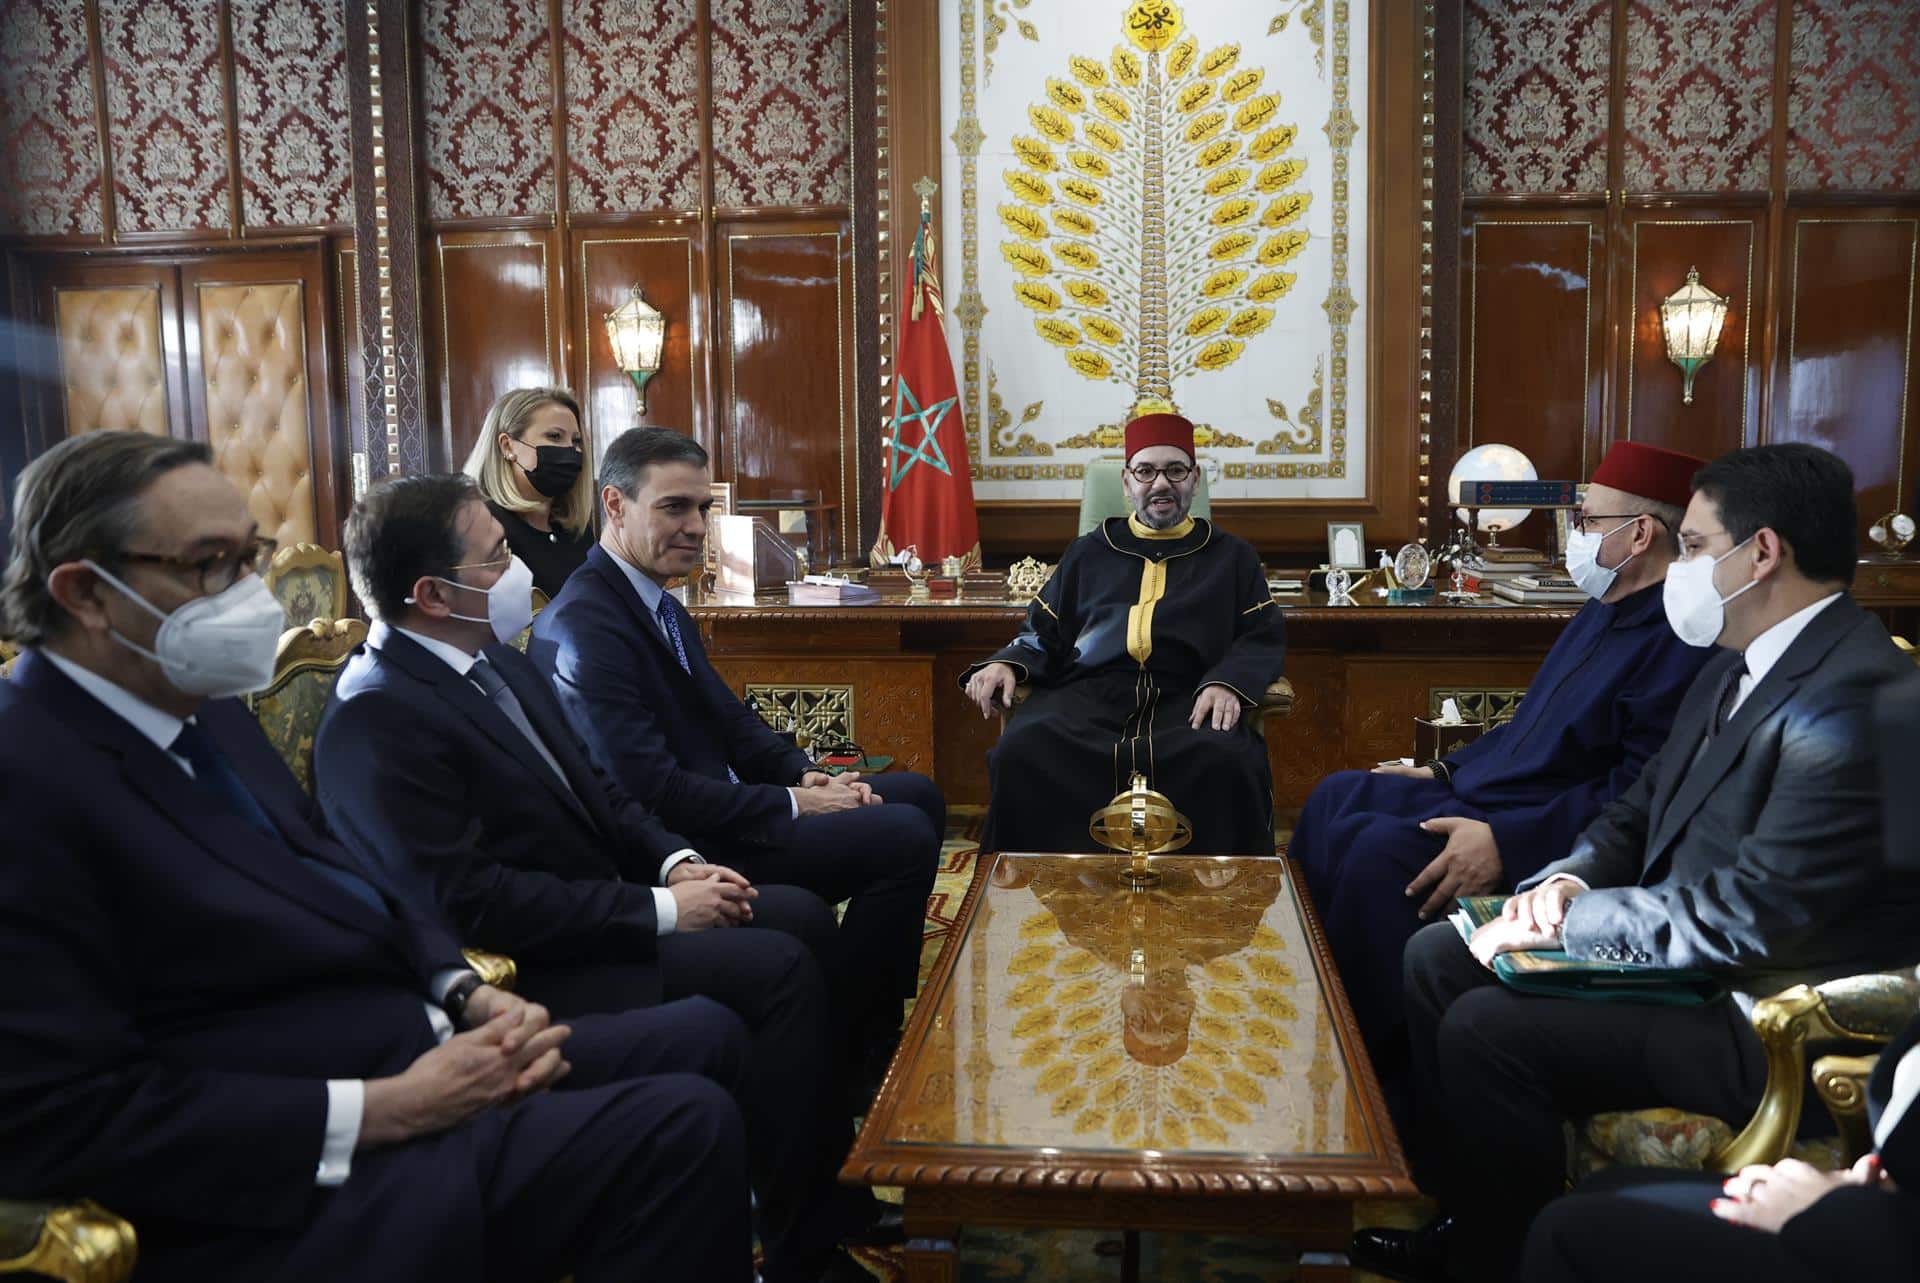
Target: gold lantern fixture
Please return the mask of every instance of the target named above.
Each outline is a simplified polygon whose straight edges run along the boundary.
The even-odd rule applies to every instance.
[[[605,324],[616,363],[632,380],[636,389],[636,418],[646,414],[646,383],[660,370],[666,329],[666,317],[644,300],[640,286],[635,283],[626,302],[605,315]]]
[[[1660,303],[1660,313],[1668,359],[1683,371],[1683,404],[1692,404],[1695,374],[1714,357],[1730,301],[1701,284],[1696,267],[1689,267],[1684,285]]]

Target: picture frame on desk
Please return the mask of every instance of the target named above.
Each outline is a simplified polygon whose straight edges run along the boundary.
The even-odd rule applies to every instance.
[[[1331,568],[1366,570],[1366,544],[1363,522],[1328,522],[1327,527],[1328,553],[1327,565]]]
[[[707,525],[708,532],[704,547],[703,569],[709,574],[717,574],[719,559],[719,547],[714,534],[715,528],[714,519],[732,513],[732,484],[715,482],[710,485],[712,504],[708,514]]]

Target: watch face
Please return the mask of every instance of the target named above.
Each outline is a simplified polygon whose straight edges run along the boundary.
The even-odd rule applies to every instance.
[[[1894,515],[1890,523],[1893,532],[1895,536],[1904,540],[1912,539],[1916,530],[1916,524],[1914,518],[1906,514],[1902,513]]]
[[[1423,545],[1410,543],[1400,549],[1394,559],[1394,571],[1402,586],[1411,589],[1418,589],[1425,586],[1431,574],[1431,557]]]

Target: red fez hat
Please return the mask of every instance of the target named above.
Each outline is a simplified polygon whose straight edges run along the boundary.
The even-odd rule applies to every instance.
[[[1705,460],[1679,452],[1631,441],[1620,441],[1612,446],[1591,478],[1592,482],[1642,498],[1685,509],[1691,501],[1693,475],[1707,464]]]
[[[1195,458],[1194,426],[1189,420],[1178,414],[1161,412],[1144,414],[1130,421],[1125,428],[1125,453],[1128,460],[1141,450],[1155,446],[1168,445],[1181,449],[1191,458]]]

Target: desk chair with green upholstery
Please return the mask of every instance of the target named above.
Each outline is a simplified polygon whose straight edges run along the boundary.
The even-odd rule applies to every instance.
[[[0,1275],[29,1274],[70,1283],[126,1283],[137,1261],[137,1235],[132,1224],[88,1199],[68,1202],[0,1199]],[[273,681],[247,701],[269,739],[306,790],[312,791],[314,743],[321,715],[349,654],[368,634],[365,621],[315,618],[309,624],[286,631],[277,646]],[[510,992],[517,981],[517,966],[510,957],[469,949],[462,956],[484,982]],[[14,656],[9,646],[0,675],[5,674]]]
[[[1079,514],[1078,534],[1085,536],[1109,517],[1125,517],[1131,510],[1125,495],[1122,477],[1124,462],[1116,458],[1095,459],[1086,465]],[[1267,686],[1256,707],[1256,714],[1262,721],[1290,715],[1294,701],[1294,692],[1289,679],[1282,677]],[[1211,520],[1211,509],[1206,471],[1202,470],[1197,475],[1198,484],[1189,515]],[[1031,693],[1030,686],[1024,683],[1017,686],[1012,698],[1012,707],[1001,711],[1002,726],[1011,714]]]

